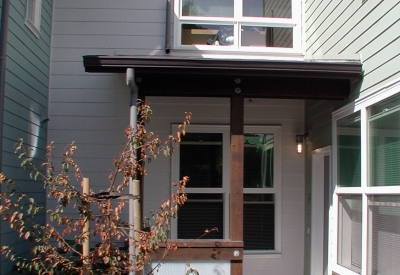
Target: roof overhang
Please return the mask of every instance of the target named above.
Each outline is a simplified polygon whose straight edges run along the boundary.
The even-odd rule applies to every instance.
[[[165,56],[148,57],[126,56],[108,56],[88,55],[83,57],[85,71],[96,73],[125,73],[127,68],[134,68],[136,80],[141,92],[149,96],[203,96],[228,97],[235,93],[239,92],[246,97],[288,98],[303,99],[326,99],[341,100],[347,98],[350,92],[350,83],[355,80],[361,79],[362,73],[362,64],[357,62],[290,61],[219,59],[208,59],[184,58]]]

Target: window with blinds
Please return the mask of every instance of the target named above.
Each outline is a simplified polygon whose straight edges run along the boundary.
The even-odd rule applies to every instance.
[[[335,232],[333,239],[336,240],[336,251],[331,254],[333,264],[332,269],[332,274],[343,274],[390,275],[398,275],[400,267],[400,125],[400,93],[382,99],[382,93],[377,99],[369,98],[373,101],[369,105],[367,100],[363,101],[360,107],[349,105],[333,114],[336,125],[334,142],[337,154],[336,163],[336,186],[334,190],[333,202],[337,211],[333,216],[331,230]]]
[[[371,177],[369,182],[370,186],[387,186],[400,185],[400,99],[398,95],[373,106],[370,108],[369,125],[369,155],[370,173]]]
[[[361,268],[362,237],[362,199],[361,195],[341,195],[339,198],[338,229],[338,264],[360,274]]]
[[[179,177],[189,176],[186,191],[189,200],[179,209],[176,225],[176,230],[172,232],[172,237],[180,239],[223,239],[229,238],[229,200],[230,172],[229,163],[230,138],[229,127],[221,126],[191,125],[182,140],[174,155],[173,165],[178,165]],[[280,143],[276,141],[280,139],[280,126],[249,126],[245,127],[244,144],[243,214],[244,249],[250,253],[277,252],[280,248],[280,242],[277,238],[276,230],[279,226],[280,219],[276,219],[280,210],[279,206],[280,188],[279,170]],[[214,228],[219,229],[207,234],[203,233]]]
[[[371,235],[371,246],[370,255],[372,260],[371,263],[371,275],[392,274],[399,274],[400,268],[400,206],[400,195],[374,195],[370,197],[368,205],[372,215],[370,222],[372,230]]]

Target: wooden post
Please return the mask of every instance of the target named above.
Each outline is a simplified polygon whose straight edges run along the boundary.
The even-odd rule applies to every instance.
[[[89,269],[90,264],[88,258],[89,258],[90,248],[90,244],[89,235],[90,237],[89,230],[90,230],[89,225],[90,220],[88,217],[85,221],[85,224],[83,230],[83,234],[84,238],[82,244],[83,252],[82,250],[83,260],[83,275],[88,275],[90,274]],[[89,178],[83,178],[82,186],[83,190],[83,194],[89,196],[90,194],[90,182]],[[87,207],[90,207],[90,203],[88,200],[86,203]]]
[[[230,159],[231,165],[230,199],[230,239],[233,241],[243,241],[243,179],[244,169],[243,167],[244,159],[244,99],[242,95],[233,95],[231,98],[231,120],[230,124],[231,130],[231,151],[230,149],[231,157]],[[231,260],[231,275],[243,275],[243,260]]]
[[[133,207],[134,215],[134,233],[135,253],[135,258],[140,252],[140,246],[139,248],[140,240],[140,232],[142,229],[142,215],[141,198],[139,197],[139,199],[134,199]],[[138,180],[132,180],[133,186],[133,196],[139,196],[140,196],[141,190],[140,185],[140,181]],[[141,275],[144,273],[141,271],[136,271],[136,275]]]

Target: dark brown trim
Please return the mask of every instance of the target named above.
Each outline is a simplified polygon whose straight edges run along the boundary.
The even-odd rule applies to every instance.
[[[241,89],[241,95],[245,97],[304,99],[342,100],[348,97],[350,92],[350,82],[356,79],[361,79],[362,69],[361,63],[351,62],[324,62],[290,61],[214,59],[198,59],[167,57],[103,56],[84,56],[83,59],[86,72],[125,73],[127,68],[135,68],[136,81],[141,91],[146,93],[146,96],[227,97],[234,95],[237,88]]]
[[[163,259],[164,260],[183,260],[181,259],[190,260],[243,260],[243,242],[239,241],[221,240],[198,240],[192,241],[178,240],[175,241],[169,241],[169,244],[177,245],[177,250],[169,249],[166,256],[164,255],[166,251],[166,244],[160,243],[159,245],[159,249],[151,255],[152,259],[157,260]],[[235,256],[234,252],[236,249],[239,253],[239,255]]]
[[[314,78],[318,77],[340,79],[355,79],[361,77],[362,67],[361,63],[355,62],[326,62],[304,61],[287,61],[265,60],[244,60],[226,59],[184,58],[157,56],[158,57],[136,56],[111,56],[87,55],[82,58],[86,72],[119,72],[124,73],[127,68],[134,68],[142,73],[160,74],[190,74],[195,73],[208,75],[212,74],[241,76],[269,76],[310,77]]]

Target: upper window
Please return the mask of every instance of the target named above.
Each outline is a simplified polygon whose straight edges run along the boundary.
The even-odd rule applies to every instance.
[[[299,50],[301,44],[300,11],[300,1],[293,0],[179,0],[175,2],[175,12],[176,16],[175,27],[175,45],[177,48],[206,50],[239,51],[278,51],[285,52]]]
[[[40,36],[40,24],[41,14],[42,0],[26,0],[26,12],[25,23],[32,32],[38,37]]]
[[[186,192],[189,200],[179,209],[177,222],[173,228],[172,237],[180,239],[196,239],[204,234],[205,229],[219,228],[218,230],[204,236],[203,238],[214,239],[229,239],[229,200],[230,174],[229,161],[230,139],[229,126],[220,126],[192,125],[187,131],[174,155],[174,166],[173,171],[179,171],[179,177],[189,176],[190,180],[187,184]],[[248,252],[280,252],[279,232],[280,224],[280,185],[279,181],[280,153],[280,127],[251,127],[245,127],[244,142],[244,178],[243,183],[244,203],[243,207],[244,215],[244,249]],[[178,180],[175,176],[174,181]]]

